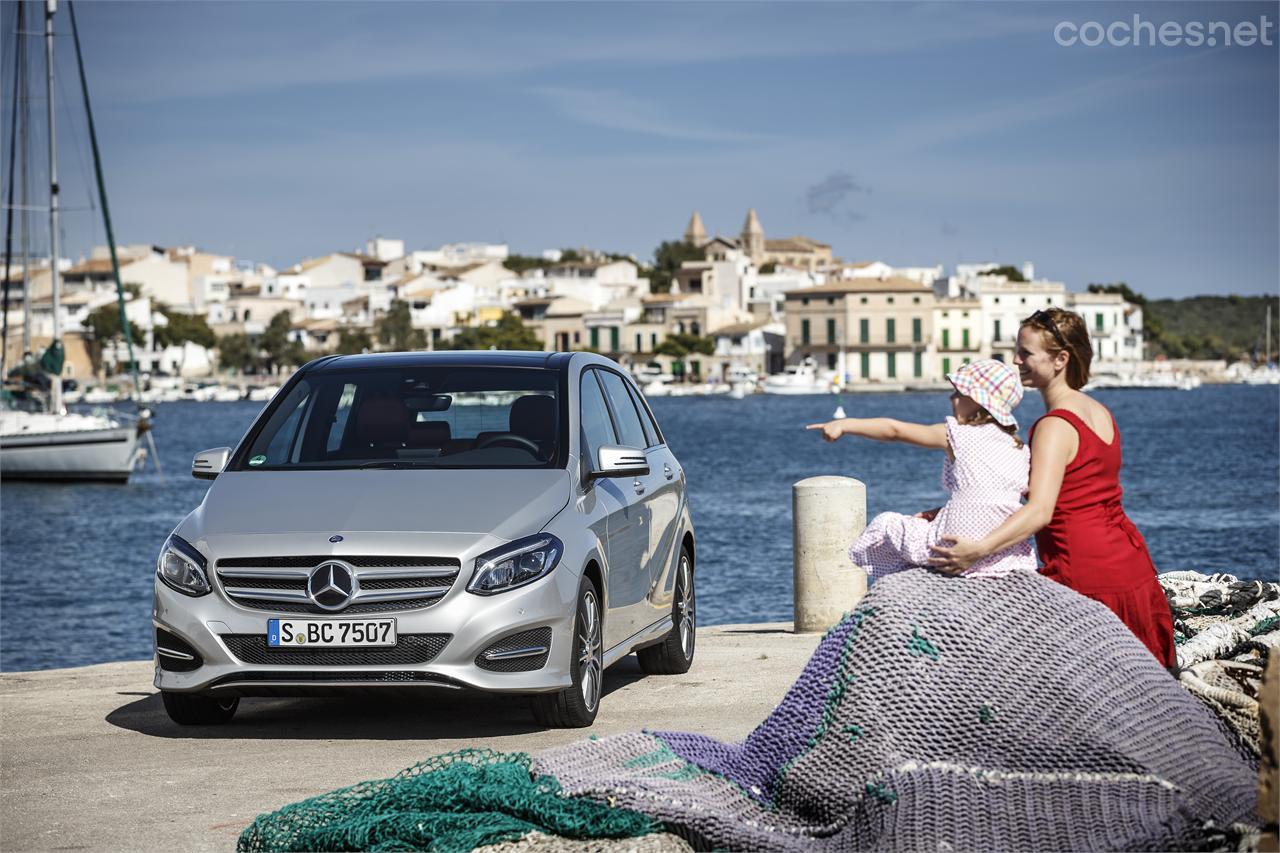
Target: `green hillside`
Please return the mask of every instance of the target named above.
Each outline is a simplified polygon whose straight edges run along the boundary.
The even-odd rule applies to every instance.
[[[1280,298],[1261,296],[1200,296],[1183,299],[1148,300],[1122,284],[1090,285],[1090,292],[1120,292],[1129,300],[1143,305],[1149,359],[1163,354],[1170,358],[1215,359],[1263,358],[1266,306],[1270,301],[1272,312],[1270,353],[1273,361],[1280,355]]]

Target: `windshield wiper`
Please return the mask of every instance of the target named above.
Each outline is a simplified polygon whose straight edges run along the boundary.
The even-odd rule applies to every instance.
[[[408,468],[429,467],[413,460],[378,460],[355,466],[359,469],[399,469]]]

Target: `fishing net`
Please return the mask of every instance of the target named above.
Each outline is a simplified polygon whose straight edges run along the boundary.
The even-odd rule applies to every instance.
[[[878,580],[860,606],[825,636],[783,702],[740,744],[680,732],[639,732],[580,742],[545,752],[530,765],[525,757],[466,752],[421,764],[392,779],[355,786],[260,817],[241,837],[241,849],[443,849],[513,840],[534,824],[542,832],[579,838],[635,836],[666,828],[700,848],[780,850],[975,849],[1001,850],[1186,849],[1209,843],[1226,827],[1255,824],[1256,764],[1211,709],[1184,690],[1108,609],[1032,572],[975,581],[912,570]]]
[[[419,763],[386,780],[367,781],[287,806],[273,813],[259,816],[241,835],[236,849],[243,851],[431,850],[436,851],[465,851],[484,845],[517,840],[535,832],[578,838],[622,838],[643,835],[661,828],[650,817],[622,808],[616,808],[585,798],[564,798],[554,777],[531,777],[529,755],[473,749],[443,755]]]

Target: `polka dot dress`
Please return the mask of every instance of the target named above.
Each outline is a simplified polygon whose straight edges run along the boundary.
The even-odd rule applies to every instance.
[[[1012,438],[995,424],[965,426],[950,417],[946,418],[947,437],[955,459],[945,459],[941,482],[951,497],[932,521],[896,513],[877,514],[848,552],[852,561],[867,571],[870,578],[929,564],[930,548],[946,535],[978,540],[998,527],[1021,505],[1021,498],[1028,488],[1030,449],[1025,445],[1017,447]],[[963,573],[967,576],[1000,577],[1016,570],[1037,571],[1037,565],[1030,538],[977,562]]]

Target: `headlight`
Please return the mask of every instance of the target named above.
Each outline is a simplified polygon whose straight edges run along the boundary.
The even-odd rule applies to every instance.
[[[546,575],[555,568],[563,552],[563,546],[560,540],[551,534],[544,533],[512,541],[476,558],[473,576],[467,588],[471,592],[482,595],[487,595],[502,592],[528,584]]]
[[[161,550],[157,562],[157,577],[168,586],[181,593],[191,596],[200,596],[210,592],[210,586],[207,575],[207,561],[195,547],[177,535],[170,535]]]

